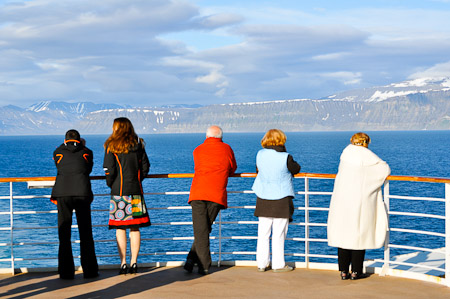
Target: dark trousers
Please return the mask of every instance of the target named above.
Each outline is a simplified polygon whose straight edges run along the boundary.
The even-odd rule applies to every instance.
[[[223,206],[214,202],[198,200],[195,200],[190,202],[192,209],[192,216],[194,235],[194,241],[187,258],[198,264],[199,269],[209,270],[212,262],[211,260],[209,235],[212,229],[212,225]]]
[[[91,212],[90,205],[92,201],[92,197],[57,197],[58,217],[59,250],[58,257],[58,271],[61,278],[73,278],[75,270],[72,251],[71,236],[72,214],[74,209],[75,210],[80,238],[80,245],[81,265],[83,269],[83,273],[85,277],[92,277],[97,275],[98,271],[98,266],[96,258],[95,249],[92,231]]]
[[[338,259],[339,271],[344,271],[348,272],[350,264],[352,265],[352,272],[362,273],[363,269],[364,258],[365,254],[365,250],[353,250],[338,248]]]

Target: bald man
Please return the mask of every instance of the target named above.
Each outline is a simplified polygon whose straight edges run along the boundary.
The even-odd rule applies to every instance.
[[[206,140],[194,150],[193,154],[195,167],[195,172],[190,191],[189,202],[192,208],[192,216],[194,235],[194,242],[188,255],[184,267],[185,270],[191,273],[196,263],[198,266],[198,273],[205,275],[209,273],[211,262],[209,235],[212,229],[212,225],[221,209],[227,209],[227,193],[226,188],[229,176],[235,172],[237,167],[233,151],[230,146],[222,141],[222,137],[223,133],[221,128],[217,126],[210,126],[206,133]]]

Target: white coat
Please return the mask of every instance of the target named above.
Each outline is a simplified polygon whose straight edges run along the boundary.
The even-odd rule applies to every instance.
[[[372,249],[383,247],[388,227],[388,220],[386,211],[382,196],[381,188],[386,178],[390,173],[390,169],[387,163],[382,160],[370,150],[362,146],[348,145],[341,154],[339,168],[334,184],[334,188],[330,204],[327,229],[329,246],[355,250]]]

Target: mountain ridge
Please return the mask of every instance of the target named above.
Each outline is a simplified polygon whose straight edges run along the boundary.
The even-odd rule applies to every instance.
[[[265,131],[271,128],[279,128],[286,131],[328,131],[357,130],[450,130],[450,78],[443,77],[434,79],[426,78],[416,79],[382,86],[342,92],[319,99],[307,99],[303,98],[267,101],[218,104],[205,106],[194,104],[165,105],[160,107],[132,107],[128,105],[108,104],[96,104],[92,102],[77,102],[73,103],[45,101],[34,104],[27,108],[22,108],[12,105],[0,107],[0,135],[63,134],[68,128],[75,128],[86,134],[105,134],[110,133],[113,119],[117,117],[130,117],[138,134],[151,133],[177,133],[204,132],[207,126],[214,124],[220,125],[225,130],[231,132],[244,132]]]

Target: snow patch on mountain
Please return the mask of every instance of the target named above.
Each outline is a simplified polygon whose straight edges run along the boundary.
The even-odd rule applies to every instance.
[[[435,78],[430,77],[426,78],[421,78],[405,81],[403,82],[390,84],[389,86],[398,88],[411,87],[422,87],[432,85],[444,87],[450,87],[450,78],[446,77],[441,77]]]
[[[414,94],[423,94],[431,92],[448,91],[450,90],[450,77],[441,77],[439,78],[422,78],[409,80],[398,83],[393,83],[388,85],[341,92],[327,97],[324,99],[339,101],[337,100],[360,102],[376,102],[385,101],[393,98],[411,95]]]
[[[50,105],[51,101],[42,101],[44,102],[40,102],[31,106],[27,109],[28,111],[39,112],[49,110],[48,107]]]
[[[385,92],[381,91],[376,91],[368,100],[367,98],[367,102],[379,101],[383,101],[394,97],[405,96],[411,94],[421,93],[425,93],[429,91],[430,90],[420,91],[413,90],[411,91],[401,91],[397,92],[393,91],[389,91]]]
[[[298,99],[280,100],[267,101],[253,102],[234,103],[222,104],[218,104],[221,106],[237,106],[256,105],[262,105],[266,104],[283,103],[296,102],[311,101],[318,101],[316,100],[308,99],[304,98],[306,99]]]

